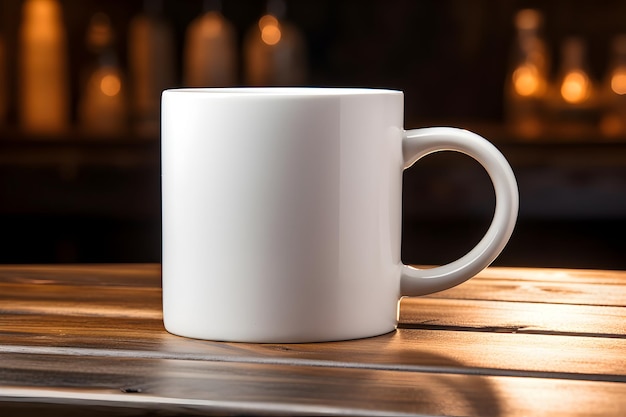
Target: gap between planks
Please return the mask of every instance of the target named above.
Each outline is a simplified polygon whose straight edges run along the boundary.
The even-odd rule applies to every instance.
[[[453,331],[473,332],[496,333],[525,334],[551,336],[560,336],[583,337],[619,339],[626,339],[626,335],[621,334],[603,333],[590,333],[580,332],[528,329],[524,326],[466,326],[444,325],[440,325],[424,323],[401,323],[396,328],[401,329],[428,330]]]

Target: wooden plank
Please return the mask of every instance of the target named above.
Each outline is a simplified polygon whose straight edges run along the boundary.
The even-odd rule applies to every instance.
[[[614,306],[626,307],[626,271],[607,271],[515,268],[488,268],[476,277],[461,285],[449,290],[432,295],[431,298],[449,298],[504,301],[557,303]],[[65,315],[72,310],[66,301],[59,303],[59,297],[66,297],[69,286],[79,288],[73,291],[73,302],[79,302],[77,290],[83,288],[90,296],[85,300],[96,305],[99,299],[93,299],[99,292],[109,305],[118,298],[114,293],[103,292],[102,287],[125,289],[129,287],[150,288],[156,291],[160,288],[160,266],[156,264],[144,265],[88,265],[66,266],[0,266],[0,294],[6,297],[20,295],[25,299],[36,301],[31,308],[42,309],[43,299],[32,298],[33,294],[49,295],[56,289],[57,298],[48,301],[54,300],[57,306]],[[23,291],[23,284],[34,284],[39,290],[32,294]],[[161,306],[154,304],[149,304],[153,310],[158,310]],[[154,301],[158,301],[160,295],[154,292]],[[4,307],[11,308],[5,298]],[[126,296],[133,297],[130,291]]]
[[[599,335],[618,337],[626,335],[626,321],[624,317],[624,308],[611,306],[605,307],[601,306],[489,301],[423,298],[406,297],[400,303],[400,321],[403,326],[430,328],[445,326],[452,326],[458,329],[483,331],[492,329],[496,331]],[[77,286],[50,284],[42,285],[8,284],[0,284],[0,312],[7,314],[53,314],[62,315],[149,318],[162,319],[160,288],[150,287],[115,287]]]
[[[626,285],[626,271],[597,270],[589,269],[538,268],[502,267],[489,267],[478,274],[476,278],[483,279],[510,280],[514,281],[556,283],[580,283],[601,284]]]
[[[428,296],[430,298],[446,298],[505,301],[574,304],[626,307],[626,271],[586,270],[580,270],[548,268],[528,268],[490,267],[480,273],[475,277],[464,283],[451,289]]]
[[[165,359],[173,358],[221,362],[295,364],[317,364],[330,367],[367,367],[374,369],[454,371],[462,368],[474,374],[528,376],[626,382],[626,368],[623,361],[626,354],[626,338],[576,337],[548,335],[413,329],[403,329],[381,336],[358,340],[329,343],[295,344],[261,344],[227,343],[196,340],[171,335],[163,329],[161,321],[132,318],[42,316],[28,315],[2,315],[0,319],[0,352],[32,354],[74,354],[78,356],[108,356],[112,358]]]
[[[162,315],[162,307],[161,289],[153,287],[131,287],[83,285],[79,286],[51,284],[28,284],[0,283],[0,312],[8,313],[35,314],[50,314],[87,316],[102,315],[112,317],[139,317],[160,319]]]
[[[82,265],[60,266],[49,265],[41,266],[0,266],[0,312],[11,312],[23,314],[51,314],[85,316],[103,315],[113,317],[135,317],[160,319],[162,315],[160,279],[160,264],[134,264],[130,265]]]
[[[514,302],[421,298],[405,298],[401,300],[400,315],[401,327],[407,327],[429,329],[445,328],[449,329],[498,332],[552,334],[626,338],[625,308],[576,305]]]
[[[626,411],[626,384],[606,382],[532,378],[488,377],[478,375],[308,366],[222,363],[187,360],[159,359],[129,360],[57,355],[53,358],[34,355],[0,354],[0,362],[4,368],[0,376],[0,409],[15,409],[36,398],[39,404],[75,405],[88,408],[92,406],[133,409],[142,408],[147,414],[159,411],[168,413],[229,413],[331,415],[346,414],[369,415],[399,415],[416,414],[439,415],[495,415],[520,416],[531,415],[572,416],[623,416]]]
[[[406,298],[401,302],[400,319],[404,329],[374,338],[334,343],[292,345],[219,343],[182,338],[165,333],[161,320],[160,267],[156,265],[115,265],[111,266],[29,267],[0,267],[0,415],[27,410],[43,415],[78,415],[72,405],[88,406],[90,415],[134,415],[166,413],[317,414],[402,415],[406,413],[492,415],[625,415],[626,394],[626,332],[623,309],[615,306],[624,289],[624,272],[527,270],[520,268],[490,268],[459,288],[437,298]],[[603,288],[611,288],[606,308],[595,302]],[[492,301],[513,296],[516,302]],[[563,290],[572,288],[571,300]]]
[[[117,287],[136,286],[161,287],[161,264],[74,264],[72,265],[0,265],[0,283],[32,284],[43,285],[64,285],[79,286],[83,285],[94,286],[112,286]]]
[[[484,300],[515,301],[612,306],[626,306],[626,271],[581,270],[548,268],[518,268],[492,267],[486,269],[470,280],[451,289],[434,294],[430,298],[450,298]]]
[[[476,277],[464,283],[451,289],[430,295],[427,298],[439,298],[525,302],[532,302],[558,304],[571,304],[626,307],[626,284],[604,283],[576,283],[527,280],[523,281],[508,279],[488,279]]]

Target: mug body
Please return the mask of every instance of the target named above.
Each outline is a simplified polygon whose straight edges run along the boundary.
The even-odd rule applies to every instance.
[[[400,258],[403,113],[403,95],[400,91],[357,89],[293,88],[235,88],[231,89],[180,89],[164,91],[162,98],[162,232],[163,309],[165,328],[173,334],[202,339],[250,342],[309,342],[351,339],[381,334],[395,330],[402,264]]]

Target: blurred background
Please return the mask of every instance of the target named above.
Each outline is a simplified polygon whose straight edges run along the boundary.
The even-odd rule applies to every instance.
[[[0,0],[0,263],[160,262],[160,191],[159,98],[163,88],[185,86],[290,85],[382,87],[405,90],[405,127],[448,125],[471,129],[493,141],[510,161],[519,181],[521,200],[519,223],[510,243],[495,264],[502,265],[625,269],[626,257],[626,2],[615,0],[537,2],[506,0],[184,0]],[[404,174],[403,262],[435,265],[455,259],[476,244],[489,225],[495,198],[488,178],[480,166],[465,156],[442,152],[425,158]]]

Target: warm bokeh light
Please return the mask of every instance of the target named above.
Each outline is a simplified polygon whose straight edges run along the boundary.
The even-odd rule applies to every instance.
[[[223,27],[223,19],[221,15],[217,12],[207,12],[203,17],[201,21],[201,33],[208,38],[212,39],[218,37],[222,33]]]
[[[278,23],[278,19],[275,16],[268,14],[263,16],[259,19],[258,25],[261,30],[266,26],[270,25],[277,26],[279,22]]]
[[[515,23],[517,27],[523,30],[533,30],[537,29],[540,25],[542,21],[542,17],[541,13],[537,10],[533,9],[524,9],[519,11],[516,15],[515,19]]]
[[[41,39],[45,40],[59,36],[59,33],[63,30],[60,24],[61,20],[61,6],[57,0],[29,0],[24,3],[24,22],[30,22],[28,30],[29,34],[33,39]]]
[[[567,73],[563,80],[560,91],[563,98],[566,102],[574,104],[582,102],[588,98],[590,91],[590,83],[589,79],[585,73],[581,71],[574,71]]]
[[[103,94],[110,97],[116,96],[120,92],[121,88],[121,80],[117,75],[113,74],[107,74],[101,79],[100,84],[100,88]]]
[[[18,107],[18,115],[22,128],[32,132],[55,133],[63,132],[69,125],[69,97],[67,47],[66,37],[62,19],[61,6],[57,0],[28,0],[23,3],[23,19],[19,29],[17,73],[20,77],[17,83]]]
[[[611,78],[611,88],[613,92],[619,95],[623,95],[626,94],[626,68],[618,68],[613,74]]]
[[[279,22],[277,18],[271,15],[265,15],[260,18],[258,25],[261,32],[261,37],[262,41],[268,45],[276,45],[281,39],[282,35]]]
[[[515,70],[512,76],[515,92],[521,96],[527,97],[535,95],[539,92],[540,84],[540,78],[536,67],[532,65],[522,65]]]

